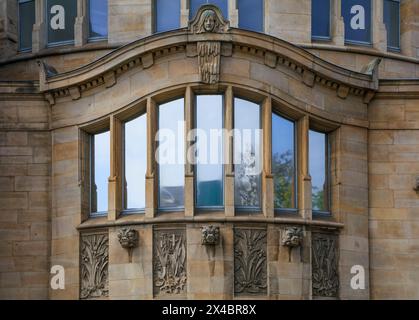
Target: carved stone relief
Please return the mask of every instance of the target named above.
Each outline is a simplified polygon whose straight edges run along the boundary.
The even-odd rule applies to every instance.
[[[189,28],[191,32],[196,34],[207,33],[222,33],[226,32],[229,28],[229,22],[223,19],[222,13],[219,8],[213,5],[203,5],[198,11],[194,19],[190,23]]]
[[[219,227],[217,226],[210,225],[206,226],[203,226],[202,229],[202,237],[201,241],[202,245],[217,245],[219,242],[219,232],[220,234]]]
[[[221,46],[220,42],[213,42],[210,41],[206,42],[198,42],[197,45],[198,57],[199,73],[201,82],[208,84],[214,84],[219,81],[220,67],[220,58]]]
[[[186,293],[187,274],[186,273],[186,234],[184,229],[157,229],[154,231],[153,250],[153,290],[155,296],[162,295],[177,295]]]
[[[108,263],[109,257],[108,242],[108,234],[106,233],[96,234],[81,234],[80,279],[81,283],[80,285],[81,289],[80,298],[84,299],[106,297],[108,296]]]
[[[293,248],[294,248],[300,247],[300,257],[301,255],[301,248],[303,240],[303,231],[301,227],[293,226],[287,226],[282,230],[282,234],[281,241],[282,246],[288,247],[288,252],[289,262],[291,262],[291,252]]]
[[[126,249],[130,249],[136,247],[138,243],[138,233],[136,230],[129,228],[123,228],[118,231],[118,239],[122,247]]]
[[[234,291],[235,295],[267,295],[267,231],[263,229],[254,229],[236,228],[234,231]]]
[[[338,238],[336,234],[318,233],[312,233],[312,280],[313,296],[332,297],[337,297],[339,288],[338,263]]]

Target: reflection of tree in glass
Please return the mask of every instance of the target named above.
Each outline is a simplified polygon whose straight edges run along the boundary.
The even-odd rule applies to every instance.
[[[313,186],[312,189],[312,206],[313,210],[325,210],[324,199],[324,189],[320,190],[319,187],[315,186]]]
[[[272,164],[272,170],[274,178],[274,208],[293,208],[293,195],[294,165],[293,152],[290,150],[288,150],[282,154],[276,153],[273,155]]]

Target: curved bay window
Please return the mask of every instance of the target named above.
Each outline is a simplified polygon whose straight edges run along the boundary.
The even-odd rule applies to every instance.
[[[309,130],[309,171],[311,176],[312,186],[312,207],[313,213],[324,213],[328,214],[330,209],[329,182],[329,157],[329,143],[328,134],[319,132],[313,130]]]
[[[274,180],[274,206],[275,210],[285,210],[296,209],[296,174],[295,139],[295,123],[275,113],[272,113],[272,172]]]
[[[196,97],[196,148],[196,204],[197,208],[215,208],[223,206],[223,137],[222,131],[223,125],[223,96],[219,95],[200,95]]]
[[[108,210],[108,179],[110,175],[110,133],[108,131],[90,136],[90,157],[91,183],[90,181],[91,189],[90,211],[92,216],[97,215],[106,215]]]
[[[160,210],[172,210],[183,209],[184,205],[184,179],[185,175],[184,160],[184,99],[182,98],[170,102],[159,105],[158,110],[158,133],[156,138],[158,142],[158,146],[156,154],[158,166],[159,185],[158,206]]]
[[[125,176],[123,197],[124,199],[124,209],[129,211],[136,210],[144,211],[145,205],[145,179],[147,160],[147,129],[146,114],[144,114],[135,119],[125,123],[124,128],[124,172],[123,176]]]
[[[234,160],[235,182],[235,193],[234,197],[235,207],[240,210],[254,209],[256,210],[260,209],[261,187],[261,130],[260,105],[240,98],[234,98]]]

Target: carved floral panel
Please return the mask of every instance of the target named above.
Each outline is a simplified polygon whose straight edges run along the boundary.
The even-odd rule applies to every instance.
[[[234,289],[235,295],[267,295],[267,231],[263,229],[250,229],[238,228],[234,230]]]
[[[338,297],[339,284],[338,267],[338,239],[337,235],[324,233],[313,233],[312,238],[312,280],[313,296],[331,297]]]
[[[108,265],[109,257],[108,250],[109,246],[108,235],[107,233],[100,234],[81,234],[80,263],[80,273],[81,289],[80,298],[84,299],[106,297],[108,296]]]
[[[154,231],[153,252],[153,290],[155,296],[162,295],[177,295],[186,293],[187,274],[186,273],[186,234],[184,229],[158,229]]]

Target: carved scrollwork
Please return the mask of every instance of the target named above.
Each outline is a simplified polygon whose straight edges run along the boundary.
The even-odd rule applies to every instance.
[[[236,295],[265,295],[267,292],[267,240],[267,234],[266,230],[260,229],[246,229],[238,228],[234,230],[234,291]]]
[[[81,250],[80,265],[81,293],[80,295],[81,299],[96,298],[104,297],[108,296],[108,261],[109,257],[108,250],[108,233],[104,234],[86,234],[81,236]]]
[[[168,294],[186,294],[186,288],[187,279],[186,268],[186,239],[185,230],[165,230],[155,230],[154,235],[154,244],[153,253],[154,259],[153,274],[154,278],[153,282],[155,295]]]
[[[337,235],[322,233],[313,233],[312,238],[312,276],[313,296],[331,297],[337,297],[339,288],[338,263],[338,250]]]
[[[202,245],[217,245],[219,242],[219,228],[218,226],[208,225],[210,226],[206,226],[202,227],[202,237],[201,241]]]

